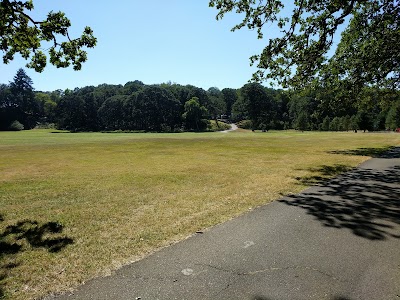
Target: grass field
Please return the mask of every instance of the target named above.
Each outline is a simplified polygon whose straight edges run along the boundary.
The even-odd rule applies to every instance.
[[[301,191],[312,179],[331,175],[357,165],[368,158],[368,154],[389,146],[400,145],[400,134],[388,133],[327,133],[287,131],[283,132],[255,133],[244,131],[224,133],[139,134],[75,133],[52,133],[46,129],[18,132],[0,132],[0,299],[34,299],[53,292],[64,291],[96,276],[106,275],[116,268],[136,260],[156,249],[182,239],[195,232],[227,220],[257,206],[267,203],[284,195]],[[369,148],[357,153],[366,155],[351,155],[351,150]]]

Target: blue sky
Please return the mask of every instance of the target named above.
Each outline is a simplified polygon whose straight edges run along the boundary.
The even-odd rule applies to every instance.
[[[258,40],[256,32],[245,29],[234,32],[229,30],[240,21],[240,15],[229,14],[221,21],[216,21],[217,10],[208,7],[208,0],[156,0],[150,1],[128,0],[109,1],[47,0],[34,0],[35,10],[32,15],[37,19],[43,19],[50,10],[65,12],[72,22],[71,37],[78,37],[85,26],[90,26],[98,40],[97,47],[88,50],[88,60],[83,66],[81,71],[74,71],[70,68],[66,69],[58,69],[48,64],[44,72],[38,73],[30,69],[25,70],[32,79],[36,90],[48,91],[102,84],[124,84],[129,81],[140,80],[147,84],[161,83],[170,81],[182,84],[190,84],[207,89],[214,86],[221,89],[227,87],[238,88],[244,85],[250,78],[255,69],[249,66],[249,57],[254,54],[259,54],[265,45],[266,40]],[[9,65],[0,64],[0,84],[12,81],[17,69],[25,66],[26,61],[17,56]],[[271,27],[265,29],[266,37],[273,37],[278,33]]]
[[[98,39],[98,46],[88,51],[88,60],[78,72],[69,69],[58,69],[50,65],[41,74],[26,68],[27,73],[32,79],[36,90],[48,91],[106,83],[113,84],[124,84],[128,81],[140,80],[147,84],[160,83],[170,81],[182,84],[192,84],[207,89],[213,86],[221,88],[228,87],[238,88],[247,82],[254,70],[249,65],[248,57],[261,51],[264,42],[256,39],[256,32],[245,30],[231,33],[229,29],[238,22],[239,18],[233,14],[221,21],[215,21],[216,10],[208,7],[208,0],[157,0],[149,1],[127,0],[110,1],[44,0],[35,0],[34,16],[38,19],[42,18],[51,10],[56,11],[60,10],[65,12],[72,22],[71,36],[78,36],[86,25],[90,26]],[[12,80],[18,68],[25,66],[26,61],[17,56],[9,65],[0,64],[0,83],[7,83]]]

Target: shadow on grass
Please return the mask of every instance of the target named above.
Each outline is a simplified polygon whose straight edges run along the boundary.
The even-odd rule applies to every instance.
[[[0,234],[0,299],[4,299],[6,297],[4,289],[5,287],[5,281],[12,270],[20,265],[18,261],[18,254],[33,248],[43,248],[50,252],[58,252],[68,245],[73,243],[72,239],[64,236],[60,236],[63,230],[63,226],[56,222],[48,222],[40,225],[37,221],[25,220],[17,222],[15,225],[8,225]],[[4,222],[4,217],[0,213],[0,222]]]
[[[301,194],[287,197],[279,201],[288,205],[300,207],[306,210],[308,214],[312,215],[325,226],[334,228],[351,230],[352,234],[371,240],[383,240],[387,238],[400,238],[399,232],[400,220],[400,166],[395,166],[386,170],[364,169],[357,169],[346,173],[330,181],[324,185],[318,188],[312,188]]]
[[[387,146],[389,147],[375,148],[360,148],[352,150],[342,150],[330,151],[327,153],[334,154],[354,155],[363,156],[369,156],[375,158],[400,158],[400,147]]]
[[[299,183],[303,184],[304,185],[318,185],[328,181],[329,180],[333,177],[343,173],[349,171],[354,168],[345,165],[339,164],[332,165],[334,166],[323,165],[319,167],[307,169],[310,171],[315,173],[317,174],[310,176],[298,177],[294,178],[299,181]]]

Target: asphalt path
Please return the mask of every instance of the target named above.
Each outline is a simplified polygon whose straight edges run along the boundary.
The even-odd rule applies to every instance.
[[[232,123],[228,125],[232,126],[231,127],[231,128],[227,130],[221,131],[221,133],[226,133],[237,130],[238,128],[238,126],[236,124]]]
[[[369,160],[356,169],[346,173],[322,185],[310,188],[298,195],[292,195],[258,208],[230,221],[193,236],[181,242],[157,252],[137,262],[117,270],[112,276],[91,280],[74,292],[49,299],[97,299],[144,299],[246,299],[253,300],[306,299],[352,300],[359,299],[400,300],[400,147],[382,157]]]

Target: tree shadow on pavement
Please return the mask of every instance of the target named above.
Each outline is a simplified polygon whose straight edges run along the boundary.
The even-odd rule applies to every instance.
[[[334,154],[354,155],[363,156],[369,156],[375,158],[400,158],[400,147],[388,146],[387,147],[377,148],[361,148],[350,150],[340,150],[330,151],[327,153]]]
[[[383,240],[390,237],[395,238],[400,238],[398,227],[400,223],[400,167],[396,166],[389,169],[382,171],[371,169],[357,169],[339,176],[328,182],[324,185],[318,188],[312,188],[301,194],[287,197],[279,201],[288,205],[300,207],[306,210],[311,215],[321,222],[324,226],[351,230],[355,235],[372,240]]]
[[[56,222],[49,222],[42,224],[36,221],[26,220],[17,222],[15,225],[10,225],[0,232],[0,299],[5,298],[5,281],[12,271],[14,269],[21,265],[18,259],[18,254],[31,249],[39,248],[43,248],[50,252],[58,252],[68,245],[74,243],[71,238],[64,236],[60,236],[63,230],[63,226]],[[0,213],[0,222],[4,222],[4,217]]]

